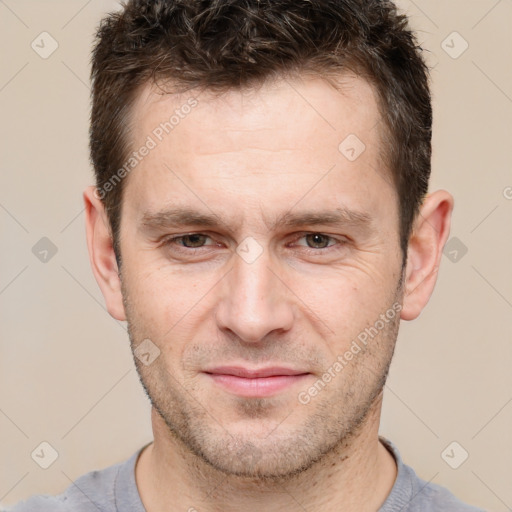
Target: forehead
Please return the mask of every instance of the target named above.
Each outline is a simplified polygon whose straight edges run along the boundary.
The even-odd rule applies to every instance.
[[[136,151],[150,139],[153,147],[129,176],[124,198],[141,210],[168,203],[193,201],[200,205],[200,197],[208,197],[208,206],[229,209],[235,195],[237,208],[259,206],[259,211],[289,207],[303,195],[306,202],[325,201],[328,196],[333,205],[350,200],[350,192],[356,190],[359,196],[376,187],[391,187],[381,159],[380,116],[375,91],[366,81],[353,75],[344,75],[339,78],[340,88],[335,88],[321,78],[307,77],[277,80],[254,89],[230,90],[219,95],[207,90],[193,90],[180,94],[165,93],[155,86],[147,85],[140,91],[133,108],[131,130],[132,149]],[[393,199],[394,189],[386,193]]]
[[[374,87],[360,77],[345,73],[337,78],[335,87],[322,78],[305,75],[295,75],[292,79],[284,77],[267,82],[255,88],[233,89],[218,93],[208,90],[195,89],[180,94],[172,92],[172,87],[167,91],[149,83],[141,88],[132,110],[132,128],[135,141],[155,130],[159,124],[174,119],[171,123],[174,134],[186,131],[188,136],[193,131],[199,137],[186,137],[187,149],[205,153],[211,146],[217,151],[229,149],[230,143],[242,141],[244,132],[256,143],[262,138],[266,149],[282,149],[284,141],[292,139],[293,146],[310,135],[311,129],[319,129],[323,132],[331,132],[333,143],[345,132],[357,133],[369,143],[374,142],[366,131],[376,126],[380,119]],[[194,99],[199,105],[190,116],[188,104]],[[269,140],[267,132],[279,133],[279,137]],[[200,135],[207,132],[209,137],[200,139]],[[235,133],[239,138],[233,140]],[[183,124],[185,118],[190,118]],[[199,141],[202,147],[197,147]]]

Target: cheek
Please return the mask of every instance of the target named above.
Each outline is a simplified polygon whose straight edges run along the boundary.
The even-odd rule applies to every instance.
[[[396,286],[393,274],[381,271],[374,265],[355,264],[338,269],[332,269],[321,274],[304,276],[297,275],[292,278],[291,282],[295,283],[292,288],[300,298],[307,304],[315,305],[318,311],[323,311],[331,317],[339,319],[341,313],[348,314],[360,311],[372,311],[373,308],[386,301],[390,291]]]
[[[123,287],[123,292],[127,305],[127,318],[133,335],[136,339],[132,340],[135,344],[143,339],[148,338],[160,348],[162,348],[164,335],[171,329],[176,320],[171,316],[174,309],[169,302],[169,289],[158,277],[158,273],[142,271],[127,264],[124,270]]]
[[[204,323],[202,316],[208,304],[208,290],[212,287],[211,283],[190,275],[171,274],[161,269],[141,271],[127,265],[126,272],[127,278],[124,283],[124,292],[128,300],[128,319],[135,346],[147,337],[160,349],[166,360],[170,357],[175,358],[182,352],[191,339],[197,332],[199,325]]]
[[[398,279],[391,273],[365,272],[355,268],[339,271],[321,279],[310,276],[296,280],[293,289],[299,299],[299,307],[307,323],[328,339],[332,351],[335,345],[338,350],[342,350],[346,345],[368,326],[374,324],[392,305],[396,299],[394,291],[398,283]]]

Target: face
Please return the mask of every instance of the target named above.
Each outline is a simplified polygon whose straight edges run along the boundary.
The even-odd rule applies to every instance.
[[[209,464],[226,473],[250,476],[282,477],[305,469],[355,434],[379,399],[396,341],[402,292],[400,285],[402,258],[399,241],[398,199],[381,159],[379,115],[374,90],[360,78],[346,76],[339,91],[321,79],[307,78],[274,82],[252,92],[231,91],[219,97],[204,90],[194,101],[194,91],[180,96],[158,94],[158,89],[145,88],[134,107],[133,147],[138,149],[149,142],[150,149],[126,179],[120,235],[123,301],[133,350],[145,341],[146,361],[135,358],[141,381],[172,436]],[[161,126],[176,112],[171,128]]]

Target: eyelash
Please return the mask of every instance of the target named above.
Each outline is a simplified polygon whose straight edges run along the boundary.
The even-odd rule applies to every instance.
[[[185,253],[192,255],[208,246],[204,246],[195,248],[189,248],[180,246],[177,242],[189,236],[198,235],[205,236],[210,239],[213,239],[204,233],[190,233],[182,235],[174,236],[164,239],[162,244],[165,246],[169,246],[174,245],[179,252]],[[327,238],[329,243],[330,241],[338,242],[338,245],[344,246],[348,241],[342,239],[338,239],[320,232],[303,232],[295,241],[299,240],[309,235],[320,235]],[[328,249],[332,249],[335,250],[340,248],[333,245],[322,248],[312,248],[304,246],[300,246],[309,254],[314,254],[316,257],[326,253]]]

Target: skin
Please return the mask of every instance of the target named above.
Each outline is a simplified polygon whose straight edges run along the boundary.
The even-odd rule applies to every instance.
[[[136,482],[147,512],[171,510],[226,511],[294,511],[377,510],[387,498],[397,475],[394,459],[378,440],[382,392],[397,336],[399,321],[416,319],[432,294],[443,247],[449,233],[453,197],[443,190],[426,196],[411,235],[405,269],[399,242],[398,198],[387,170],[382,167],[379,116],[374,89],[360,78],[346,75],[338,91],[322,79],[309,76],[281,79],[250,91],[230,91],[220,96],[207,91],[163,95],[149,84],[141,90],[133,110],[132,145],[138,149],[157,126],[193,96],[199,103],[137,166],[125,180],[120,245],[123,265],[119,274],[105,211],[91,186],[84,193],[90,262],[112,317],[128,321],[132,350],[148,338],[161,352],[148,367],[135,358],[139,376],[151,400],[154,442],[143,451],[136,466]],[[304,371],[308,376],[270,397],[247,398],[228,392],[203,371],[222,364],[253,368],[284,366]],[[300,392],[310,388],[365,329],[396,305],[402,310],[306,405],[297,400]],[[178,205],[222,218],[224,225],[147,226],[143,221],[145,215]],[[271,225],[281,214],[338,209],[357,213],[357,219],[333,224]],[[349,134],[355,134],[367,147],[355,161],[349,161],[337,148]],[[261,254],[249,263],[235,251],[250,236]],[[192,233],[207,235],[164,244],[163,239]]]

